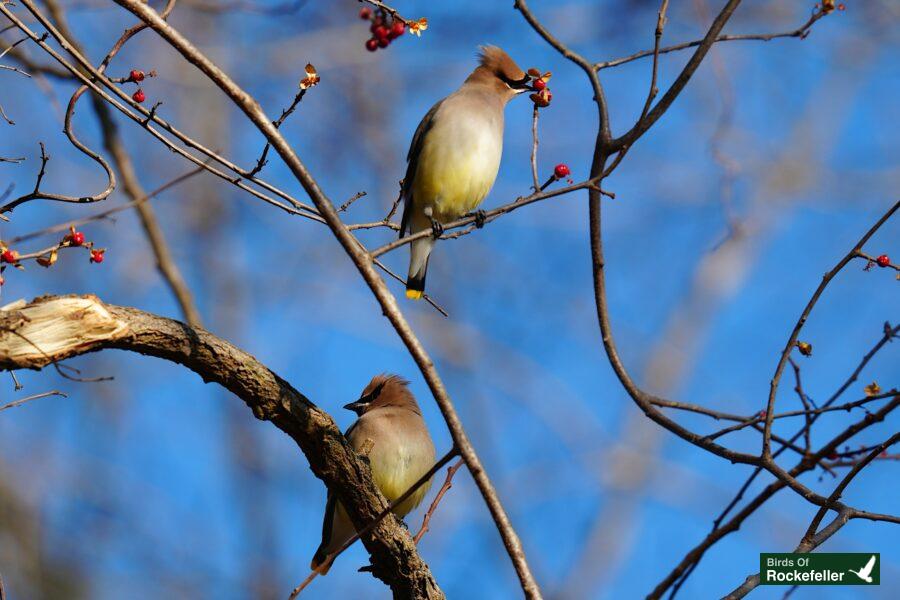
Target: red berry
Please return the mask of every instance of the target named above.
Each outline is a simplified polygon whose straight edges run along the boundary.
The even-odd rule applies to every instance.
[[[571,171],[567,164],[562,163],[557,165],[554,169],[554,174],[557,179],[562,179],[570,175]]]
[[[365,46],[368,51],[373,52],[377,50],[378,48],[378,40],[371,38],[366,41]]]
[[[372,14],[372,10],[368,7],[363,7],[362,9],[361,7],[359,14],[359,18],[363,20],[368,20],[371,18]]]
[[[759,411],[759,412],[757,416],[760,418],[766,418],[767,412],[768,411],[763,410]]]
[[[537,91],[539,91],[543,90],[546,86],[546,82],[542,79],[537,79],[532,82],[532,88]]]
[[[139,70],[131,70],[129,74],[129,80],[135,82],[139,82],[144,80],[145,76],[144,72]]]
[[[72,245],[76,246],[80,246],[84,243],[85,239],[84,233],[79,231],[74,231],[71,235],[71,241]]]
[[[389,37],[390,31],[387,27],[381,25],[376,27],[373,31],[373,35],[378,41],[385,40]]]
[[[377,28],[383,26],[384,22],[383,18],[379,16],[376,16],[372,21],[372,23],[370,27],[370,32],[374,33]]]
[[[886,267],[890,265],[890,259],[888,255],[884,254],[877,257],[876,262],[880,267]]]
[[[11,264],[17,262],[19,256],[17,251],[10,249],[6,249],[0,256],[0,261]]]
[[[390,44],[390,40],[389,39],[385,37],[386,38],[378,38],[377,40],[377,44],[379,48],[385,48]]]
[[[146,98],[145,94],[142,89],[138,89],[132,96],[133,100],[138,103],[142,103],[144,102]]]
[[[404,34],[405,30],[405,23],[399,20],[395,20],[392,25],[390,31],[391,36],[395,38],[400,36]]]
[[[100,250],[91,250],[90,262],[95,263],[102,263],[104,259],[104,252]]]
[[[1,276],[0,277],[0,286],[1,286],[5,283],[5,279]]]

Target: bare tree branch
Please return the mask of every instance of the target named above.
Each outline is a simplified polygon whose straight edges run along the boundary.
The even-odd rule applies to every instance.
[[[135,309],[106,305],[94,296],[47,296],[30,303],[0,312],[0,369],[38,369],[67,358],[110,348],[126,350],[160,358],[183,365],[201,376],[205,381],[218,383],[242,399],[258,419],[270,421],[292,438],[306,455],[313,473],[338,495],[354,523],[360,530],[370,522],[378,522],[362,540],[371,556],[374,575],[389,585],[398,598],[444,598],[429,569],[419,556],[412,538],[392,513],[381,516],[388,504],[375,485],[369,468],[353,450],[331,418],[290,385],[248,354],[204,330]]]
[[[151,8],[136,0],[116,0],[116,2],[143,20],[174,48],[218,86],[245,114],[266,138],[304,188],[322,217],[355,265],[377,300],[382,309],[417,364],[441,411],[452,437],[477,485],[496,525],[519,578],[524,593],[527,598],[541,598],[540,590],[528,565],[521,542],[478,456],[469,440],[450,397],[430,357],[406,320],[394,297],[374,268],[371,258],[344,224],[331,200],[326,196],[294,151],[255,100]]]

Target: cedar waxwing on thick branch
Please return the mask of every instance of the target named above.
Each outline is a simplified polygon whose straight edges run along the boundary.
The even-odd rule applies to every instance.
[[[531,78],[498,46],[481,47],[478,66],[457,91],[437,103],[428,111],[415,132],[407,158],[408,166],[402,189],[404,208],[400,229],[400,237],[431,228],[434,235],[417,239],[410,244],[410,261],[406,291],[407,298],[420,299],[423,293],[429,257],[436,240],[442,232],[442,224],[452,221],[475,210],[489,193],[497,176],[502,150],[505,105],[515,96],[531,89]],[[483,225],[483,212],[476,213],[476,225]]]
[[[435,465],[435,449],[419,407],[405,380],[398,376],[381,374],[374,377],[364,390],[360,399],[343,407],[356,413],[360,418],[344,433],[353,448],[367,457],[376,484],[389,503],[395,501]],[[344,508],[329,490],[323,524],[322,541],[311,562],[311,568],[324,576],[331,567],[331,555],[352,538],[356,531]],[[392,510],[401,519],[421,503],[432,483],[430,479]]]

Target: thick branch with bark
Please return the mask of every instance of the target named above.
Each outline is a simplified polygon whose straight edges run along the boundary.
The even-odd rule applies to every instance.
[[[242,399],[259,419],[270,421],[294,440],[306,456],[315,475],[337,494],[357,526],[376,520],[388,504],[375,485],[369,468],[352,449],[330,416],[252,356],[207,331],[132,308],[107,305],[94,296],[46,296],[27,304],[21,301],[5,307],[0,313],[0,369],[39,369],[66,358],[111,348],[126,350],[160,358],[185,366],[202,377],[204,381],[218,383]],[[391,587],[395,597],[424,599],[444,598],[428,566],[419,555],[412,538],[393,513],[386,515],[362,540],[371,557],[374,575]]]
[[[528,564],[521,541],[463,426],[452,400],[431,358],[409,324],[383,279],[378,274],[371,258],[340,218],[336,208],[288,142],[262,109],[257,100],[241,87],[177,30],[168,23],[154,10],[138,0],[114,0],[141,19],[174,49],[206,76],[240,109],[272,146],[315,204],[317,211],[353,263],[418,366],[443,416],[455,445],[459,450],[489,510],[519,579],[523,592],[527,598],[541,598],[541,592]],[[358,528],[363,524],[353,519]]]

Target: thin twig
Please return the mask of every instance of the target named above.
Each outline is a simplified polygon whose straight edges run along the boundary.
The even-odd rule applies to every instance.
[[[539,107],[535,104],[533,109],[532,128],[532,134],[533,140],[531,154],[531,166],[533,182],[533,189],[536,193],[542,190],[539,182],[537,162],[538,138],[538,123]]]
[[[660,43],[667,20],[666,13],[668,8],[669,0],[662,0],[658,13],[654,37],[655,38],[653,55],[651,81],[647,97],[640,116],[638,120],[643,120],[649,111],[653,100],[658,93],[657,82],[660,47]]]
[[[770,446],[772,419],[778,387],[789,356],[796,345],[800,332],[825,289],[839,272],[853,259],[866,243],[900,208],[900,201],[896,201],[857,242],[853,248],[825,275],[801,313],[782,351],[770,384],[766,413],[765,429],[762,442],[762,456],[764,460],[771,461],[771,450]]]
[[[355,194],[343,204],[339,207],[338,212],[344,212],[354,203],[359,199],[367,195],[367,192],[361,191]]]
[[[447,474],[445,481],[432,502],[423,518],[423,521],[420,529],[414,537],[414,541],[417,545],[424,535],[429,529],[429,525],[434,512],[445,494],[452,486],[452,480],[456,472],[464,465],[464,461],[460,458],[455,464],[448,467]]]
[[[805,39],[808,35],[813,24],[827,14],[822,10],[817,10],[805,23],[795,30],[779,33],[731,35],[720,35],[715,38],[714,43],[732,41],[769,41],[780,38],[794,38]],[[598,63],[594,65],[595,70],[600,70],[617,66],[654,55],[656,49],[650,49],[624,57]],[[705,40],[701,39],[661,48],[658,53],[661,55],[694,47],[700,46]]]
[[[53,396],[59,396],[65,398],[69,397],[65,393],[55,390],[50,391],[37,394],[24,398],[10,402],[1,406],[0,407],[0,412],[12,408],[20,406],[30,401]]]
[[[280,117],[276,120],[272,122],[273,126],[277,129],[283,124],[287,117],[291,115],[305,95],[308,88],[301,88],[294,98],[288,108],[282,110]],[[242,174],[246,177],[252,178],[265,167],[268,161],[267,156],[272,144],[267,142],[259,158],[257,160],[254,168]]]

